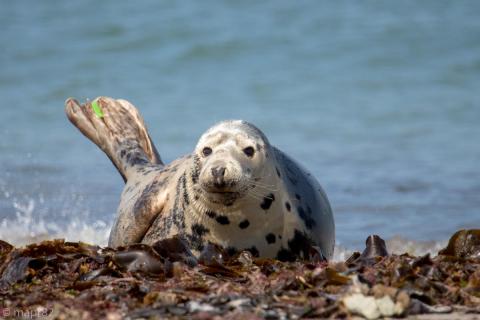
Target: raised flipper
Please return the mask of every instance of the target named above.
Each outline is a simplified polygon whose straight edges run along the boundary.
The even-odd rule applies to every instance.
[[[156,149],[151,140],[143,120],[138,111],[133,105],[124,100],[118,100],[106,97],[100,97],[90,102],[79,104],[75,99],[69,98],[66,102],[66,113],[69,120],[88,138],[104,151],[118,170],[127,184],[120,204],[116,221],[110,235],[109,245],[114,246],[125,245],[140,242],[151,223],[163,209],[163,197],[158,179],[162,176],[153,174],[145,177],[145,172],[161,172],[164,166]]]
[[[70,98],[65,101],[67,117],[82,133],[104,151],[118,170],[126,182],[129,177],[137,172],[139,168],[149,165],[157,165],[162,166],[163,164],[155,147],[151,140],[143,120],[137,109],[127,101],[119,99],[118,100],[106,97],[99,97],[91,102],[87,102],[81,105],[75,99]]]

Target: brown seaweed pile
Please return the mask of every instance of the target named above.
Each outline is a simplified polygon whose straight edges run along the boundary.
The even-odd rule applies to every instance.
[[[152,246],[138,244],[118,249],[102,248],[82,243],[74,243],[61,240],[47,241],[22,248],[16,248],[0,240],[0,318],[36,318],[48,316],[57,319],[153,319],[157,318],[226,319],[258,319],[347,318],[355,314],[372,319],[383,317],[400,317],[429,313],[480,313],[480,230],[461,230],[453,235],[447,247],[434,256],[389,255],[384,241],[378,236],[369,236],[364,253],[355,253],[344,262],[326,263],[314,255],[310,261],[285,262],[255,258],[247,251],[231,256],[214,246],[207,246],[197,260],[182,240],[178,237],[161,241]]]

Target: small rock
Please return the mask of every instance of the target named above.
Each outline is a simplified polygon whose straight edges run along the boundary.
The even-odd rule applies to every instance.
[[[106,316],[106,319],[109,320],[121,320],[122,318],[121,314],[117,312],[108,312]]]
[[[380,312],[381,315],[384,316],[390,317],[396,314],[397,312],[396,308],[394,303],[390,297],[386,295],[386,296],[383,297],[379,299],[376,299],[376,303]]]
[[[250,304],[250,299],[238,299],[230,301],[227,305],[229,308],[236,309],[240,308],[242,306]]]
[[[374,297],[365,296],[359,293],[357,293],[348,296],[343,299],[343,303],[348,310],[353,313],[363,316],[368,319],[378,319],[381,315],[380,311],[377,305]]]
[[[211,305],[194,301],[190,301],[187,305],[189,312],[193,313],[196,312],[213,312],[217,311],[217,309]]]
[[[350,312],[361,315],[368,319],[376,319],[380,317],[387,317],[398,316],[404,313],[405,308],[403,302],[399,302],[395,303],[390,296],[386,295],[382,297],[377,299],[371,296],[366,296],[360,293],[356,293],[343,298],[342,301],[343,303]]]

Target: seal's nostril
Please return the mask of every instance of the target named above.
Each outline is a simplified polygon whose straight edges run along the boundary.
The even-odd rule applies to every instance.
[[[216,178],[223,178],[225,174],[226,168],[224,167],[215,167],[211,169],[212,173],[212,176]]]

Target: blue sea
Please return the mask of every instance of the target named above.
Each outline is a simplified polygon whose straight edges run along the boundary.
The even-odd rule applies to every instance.
[[[65,117],[63,105],[66,98],[72,96],[82,101],[102,95],[128,99],[139,108],[163,159],[169,161],[191,151],[201,133],[218,121],[225,119],[245,119],[259,126],[274,144],[310,169],[326,190],[335,214],[338,251],[361,250],[368,234],[378,234],[399,250],[435,250],[458,228],[480,228],[480,1],[403,1],[399,2],[357,1],[324,2],[320,1],[60,1],[0,1],[0,238],[18,245],[42,239],[62,237],[105,245],[124,183],[105,155],[74,128]]]

